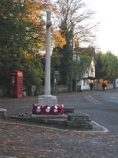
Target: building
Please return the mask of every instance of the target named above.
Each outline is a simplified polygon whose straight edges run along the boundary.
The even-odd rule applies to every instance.
[[[92,82],[94,83],[95,77],[95,48],[91,47],[87,47],[89,48],[84,48],[82,49],[81,47],[81,52],[80,56],[81,54],[86,56],[87,55],[91,57],[91,61],[89,67],[87,67],[85,72],[83,74],[81,78],[81,80],[78,80],[77,84],[77,88],[78,90],[82,89],[80,90],[85,90],[90,89],[89,85],[91,81]]]
[[[90,89],[89,85],[91,81],[92,82],[94,83],[95,75],[95,62],[93,57],[92,57],[90,65],[87,69],[83,75],[81,80],[78,82],[78,86],[82,85],[81,86],[81,90]]]

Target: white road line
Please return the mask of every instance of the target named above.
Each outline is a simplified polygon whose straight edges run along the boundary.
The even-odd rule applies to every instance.
[[[118,98],[116,97],[111,97],[111,99],[115,99],[110,101],[112,102],[118,102]]]
[[[110,98],[118,100],[118,97],[112,97]]]
[[[103,129],[104,134],[105,133],[109,131],[108,129],[100,125],[94,121],[90,121],[92,122],[97,126]]]
[[[85,95],[85,98],[91,102],[94,103],[94,101],[89,98],[89,97]]]
[[[101,104],[101,102],[100,102],[95,99],[90,95],[89,96],[85,95],[86,99],[93,103]]]
[[[89,98],[90,98],[97,103],[101,103],[95,99],[90,95],[89,94]]]

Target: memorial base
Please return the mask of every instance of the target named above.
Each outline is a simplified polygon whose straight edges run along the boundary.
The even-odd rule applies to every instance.
[[[48,95],[43,95],[44,96],[40,96],[38,99],[38,104],[39,104],[43,106],[48,105],[52,105],[50,106],[57,104],[57,97],[56,96]]]

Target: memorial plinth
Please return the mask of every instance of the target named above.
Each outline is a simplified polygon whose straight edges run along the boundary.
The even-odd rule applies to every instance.
[[[56,96],[48,95],[42,95],[42,96],[38,98],[38,103],[43,106],[46,105],[53,105],[57,104],[57,97]]]

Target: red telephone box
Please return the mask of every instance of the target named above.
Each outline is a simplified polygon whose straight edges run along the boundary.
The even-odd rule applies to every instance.
[[[21,71],[15,70],[17,71],[13,71],[10,75],[10,96],[13,97],[22,98],[23,96],[23,72]]]

